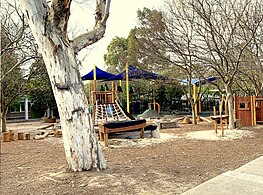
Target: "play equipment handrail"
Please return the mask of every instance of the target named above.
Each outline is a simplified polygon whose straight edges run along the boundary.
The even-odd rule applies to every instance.
[[[160,104],[156,102],[154,103],[148,103],[148,107],[150,111],[151,109],[151,105],[155,105],[153,104],[157,105],[158,108],[157,109],[158,114],[160,114],[160,109],[161,111]]]

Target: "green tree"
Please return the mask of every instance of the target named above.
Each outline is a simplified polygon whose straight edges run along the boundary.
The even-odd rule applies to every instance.
[[[24,94],[25,88],[25,82],[21,69],[18,67],[16,67],[4,77],[1,81],[1,115],[2,127],[1,131],[3,132],[7,131],[6,126],[6,119],[8,110],[10,106],[14,101],[18,100],[19,97]],[[15,54],[11,52],[6,52],[5,54],[1,55],[1,76],[5,74],[13,65],[17,63],[17,58]],[[1,34],[2,44],[4,44],[5,40],[5,36],[4,38],[1,30]]]
[[[237,1],[218,0],[214,1],[208,0],[187,1],[183,0],[169,1],[164,11],[160,11],[145,9],[138,12],[138,16],[140,23],[136,30],[135,38],[138,40],[139,49],[136,50],[143,55],[141,61],[150,59],[159,64],[161,68],[173,71],[173,67],[177,67],[181,70],[176,72],[182,74],[188,80],[188,99],[192,108],[193,117],[195,120],[193,109],[197,102],[193,97],[193,93],[191,84],[192,78],[205,78],[211,75],[220,77],[221,82],[224,90],[229,99],[228,110],[229,110],[230,128],[233,128],[233,91],[232,87],[242,61],[244,52],[254,38],[258,28],[262,22],[262,13],[260,9],[262,6],[262,2],[249,0],[235,2]],[[198,92],[201,93],[200,86]]]
[[[187,19],[178,16],[185,14],[186,10],[182,9],[175,10],[161,11],[144,8],[143,10],[139,10],[137,14],[138,14],[139,25],[132,31],[132,40],[135,40],[131,50],[134,58],[137,58],[140,63],[147,69],[155,70],[156,71],[160,70],[170,77],[176,78],[187,79],[188,83],[188,99],[193,111],[196,101],[193,97],[193,92],[191,82],[193,78],[198,78],[202,76],[202,71],[200,64],[196,63],[195,51],[193,47],[194,41],[193,26],[187,24],[189,23],[188,19],[190,18],[194,18],[194,15],[189,14]],[[195,112],[192,112],[194,117],[193,118],[195,119]]]
[[[32,38],[32,34],[28,30],[27,25],[24,19],[24,16],[18,6],[13,2],[14,4],[4,1],[1,5],[1,71],[0,79],[1,87],[1,115],[2,131],[6,131],[6,117],[8,109],[12,103],[18,100],[22,96],[26,93],[27,89],[27,84],[31,77],[33,73],[30,68],[26,68],[25,65],[29,66],[29,61],[32,62],[39,57],[34,42]],[[26,71],[21,68],[23,66],[28,70]]]
[[[195,15],[194,21],[190,22],[195,26],[195,32],[198,38],[195,45],[198,50],[196,51],[196,55],[200,63],[204,64],[206,69],[211,69],[220,79],[223,85],[226,95],[229,100],[228,108],[229,118],[229,127],[230,129],[234,128],[233,86],[237,75],[242,64],[242,60],[245,52],[251,43],[259,27],[262,23],[263,16],[261,8],[262,8],[262,1],[256,1],[248,0],[242,1],[226,0],[220,1],[202,0],[198,0],[194,2],[189,0],[186,5]]]
[[[257,95],[263,95],[263,63],[262,59],[263,55],[263,46],[262,48],[263,42],[262,34],[263,32],[263,25],[262,23],[256,31],[250,44],[249,43],[243,54],[239,70],[238,69],[237,78],[238,82],[235,82],[234,88],[235,87],[237,86],[241,94],[250,95],[254,94]],[[247,31],[252,31],[248,27]]]
[[[36,111],[40,112],[40,116],[43,116],[47,109],[47,108],[51,108],[54,109],[57,107],[50,82],[46,68],[44,63],[42,59],[41,61],[36,62],[33,64],[34,70],[35,68],[35,73],[32,77],[29,83],[28,89],[32,107],[31,108]]]
[[[104,55],[104,60],[107,66],[108,66],[108,70],[111,72],[120,72],[124,69],[126,64],[128,61],[128,41],[126,38],[120,37],[116,37],[114,38],[113,38],[107,48],[107,54]]]
[[[164,48],[159,37],[163,34],[164,26],[163,15],[162,11],[152,10],[148,8],[143,8],[143,10],[138,10],[137,14],[137,18],[139,23],[138,26],[131,30],[128,37],[129,43],[129,47],[130,59],[135,59],[138,66],[148,70],[156,70],[154,71],[162,70],[168,66],[167,60],[163,59],[170,57],[165,51],[165,46]]]

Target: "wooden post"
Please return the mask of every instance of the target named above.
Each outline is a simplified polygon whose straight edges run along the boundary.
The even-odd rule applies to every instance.
[[[115,90],[115,84],[112,80],[112,103],[116,102],[114,101],[115,99],[114,95],[115,93],[114,94]]]
[[[256,126],[257,122],[256,115],[257,117],[256,112],[256,97],[254,94],[253,98],[254,98],[253,102],[254,100],[253,106],[254,104],[254,123]],[[259,103],[259,102],[258,101],[258,103]]]
[[[10,140],[10,136],[9,132],[3,132],[2,135],[2,142],[9,142]]]
[[[255,96],[251,96],[251,116],[252,126],[255,126],[256,124],[256,105]]]
[[[94,95],[94,104],[96,104],[96,66],[94,63],[93,77],[93,90],[95,94]]]
[[[156,106],[155,97],[153,100],[154,110],[156,110]]]
[[[105,133],[104,131],[104,143],[107,148],[108,146],[108,133]]]
[[[159,115],[160,113],[161,108],[159,103],[154,103],[156,104],[158,108],[157,112],[158,112]]]
[[[22,132],[18,132],[18,140],[24,140],[24,133]]]
[[[25,133],[25,138],[26,140],[30,140],[30,134],[28,132],[26,135]]]
[[[216,135],[217,133],[217,120],[215,118],[214,123],[214,128]],[[215,115],[216,117],[217,112],[216,114],[216,106],[213,106],[214,117]]]
[[[127,112],[130,113],[130,109],[129,94],[129,75],[128,70],[129,72],[128,68],[128,66],[129,68],[128,63],[126,63],[126,94],[127,108]]]
[[[144,126],[141,130],[140,134],[140,138],[143,139],[144,139]]]
[[[91,88],[90,81],[89,79],[87,84],[88,86],[88,101],[91,105]]]
[[[193,84],[193,89],[194,103],[195,103],[194,108],[195,115],[197,118],[197,99],[196,88],[196,84]]]
[[[14,130],[9,130],[10,140],[10,141],[14,141]]]
[[[104,97],[104,103],[107,104],[108,103],[107,98],[107,93],[106,88],[105,86]]]
[[[234,121],[236,121],[236,97],[237,96],[233,95],[234,103],[233,102],[234,106]]]
[[[120,103],[122,106],[122,93],[118,93],[120,94],[119,101],[120,99]],[[122,87],[122,80],[119,80],[119,86]]]
[[[103,137],[102,132],[99,131],[99,135],[100,141],[103,141]]]
[[[213,106],[213,111],[215,117],[217,115],[216,110],[216,106]]]

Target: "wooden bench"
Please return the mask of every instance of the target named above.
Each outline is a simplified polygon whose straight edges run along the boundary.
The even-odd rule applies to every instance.
[[[144,119],[140,120],[136,120],[120,121],[104,123],[99,123],[98,126],[100,141],[103,141],[104,138],[104,143],[107,148],[108,146],[108,134],[111,133],[122,132],[134,130],[139,129],[141,129],[140,138],[144,138],[144,129],[146,126],[146,120]],[[104,134],[104,136],[101,135]]]

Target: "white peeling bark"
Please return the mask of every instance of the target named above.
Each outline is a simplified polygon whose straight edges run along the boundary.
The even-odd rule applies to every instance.
[[[65,152],[68,164],[68,170],[77,171],[96,169],[106,169],[106,162],[101,149],[99,145],[97,135],[95,134],[91,116],[89,112],[89,106],[85,95],[84,88],[79,72],[79,68],[76,61],[75,52],[72,44],[65,40],[65,33],[60,33],[59,28],[56,28],[52,25],[47,25],[49,15],[49,8],[44,0],[36,0],[32,1],[24,0],[20,0],[20,3],[24,12],[28,19],[29,24],[43,57],[45,62],[60,115]],[[63,28],[59,22],[59,27]],[[69,6],[68,1],[64,0]],[[54,20],[49,23],[54,23]]]
[[[73,47],[76,53],[80,51],[82,49],[92,44],[102,38],[105,33],[106,27],[106,22],[109,16],[109,12],[111,0],[108,0],[105,6],[97,6],[96,14],[97,14],[96,19],[96,23],[94,29],[77,37],[73,40]],[[104,12],[105,11],[104,17],[97,13],[103,12]],[[103,1],[104,0],[100,0],[98,1]],[[104,5],[102,4],[100,3],[100,5]],[[100,2],[96,3],[98,4]]]

